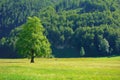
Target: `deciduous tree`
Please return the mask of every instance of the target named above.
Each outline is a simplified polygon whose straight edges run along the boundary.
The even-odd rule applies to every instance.
[[[44,30],[45,30],[41,24],[40,19],[36,17],[28,17],[28,19],[26,23],[22,25],[22,29],[18,34],[18,40],[16,42],[16,48],[18,52],[26,56],[30,56],[31,58],[31,63],[34,63],[34,58],[35,56],[48,57],[51,53],[50,44],[48,40],[44,34]]]

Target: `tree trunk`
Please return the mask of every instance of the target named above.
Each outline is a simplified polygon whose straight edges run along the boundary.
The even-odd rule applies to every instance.
[[[34,53],[32,51],[31,56],[31,63],[34,63]]]

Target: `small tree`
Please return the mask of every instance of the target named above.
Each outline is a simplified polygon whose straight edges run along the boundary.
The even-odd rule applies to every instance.
[[[31,58],[31,63],[34,63],[34,58],[35,56],[48,57],[51,53],[50,44],[48,40],[44,34],[42,33],[44,33],[44,29],[39,19],[40,18],[34,17],[29,17],[27,21],[23,26],[22,24],[22,29],[18,34],[18,38],[16,42],[16,48],[18,52],[26,56],[30,56]]]
[[[117,38],[115,42],[115,48],[118,54],[120,54],[120,38]]]
[[[84,47],[81,47],[80,52],[80,56],[84,56],[85,54],[85,52]]]
[[[0,45],[3,45],[1,46],[5,45],[6,41],[6,38],[2,37],[4,38],[0,39]]]
[[[109,50],[110,46],[108,41],[104,38],[105,39],[101,39],[100,42],[99,48],[102,52],[107,53],[109,53]]]

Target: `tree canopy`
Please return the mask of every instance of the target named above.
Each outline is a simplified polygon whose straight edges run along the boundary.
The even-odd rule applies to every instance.
[[[26,23],[21,26],[22,28],[23,29],[19,32],[17,37],[18,37],[17,41],[16,42],[16,48],[18,52],[26,56],[31,56],[31,62],[33,62],[35,61],[32,61],[32,57],[33,59],[35,55],[36,56],[49,57],[51,53],[50,43],[49,42],[44,34],[44,29],[39,19],[40,18],[34,17],[28,17],[28,19]]]

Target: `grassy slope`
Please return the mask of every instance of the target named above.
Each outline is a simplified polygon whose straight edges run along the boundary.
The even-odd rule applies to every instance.
[[[28,59],[0,59],[0,80],[120,80],[120,57],[114,57],[112,58],[76,58],[64,59],[66,58],[58,59],[36,59],[34,64],[30,64]]]

